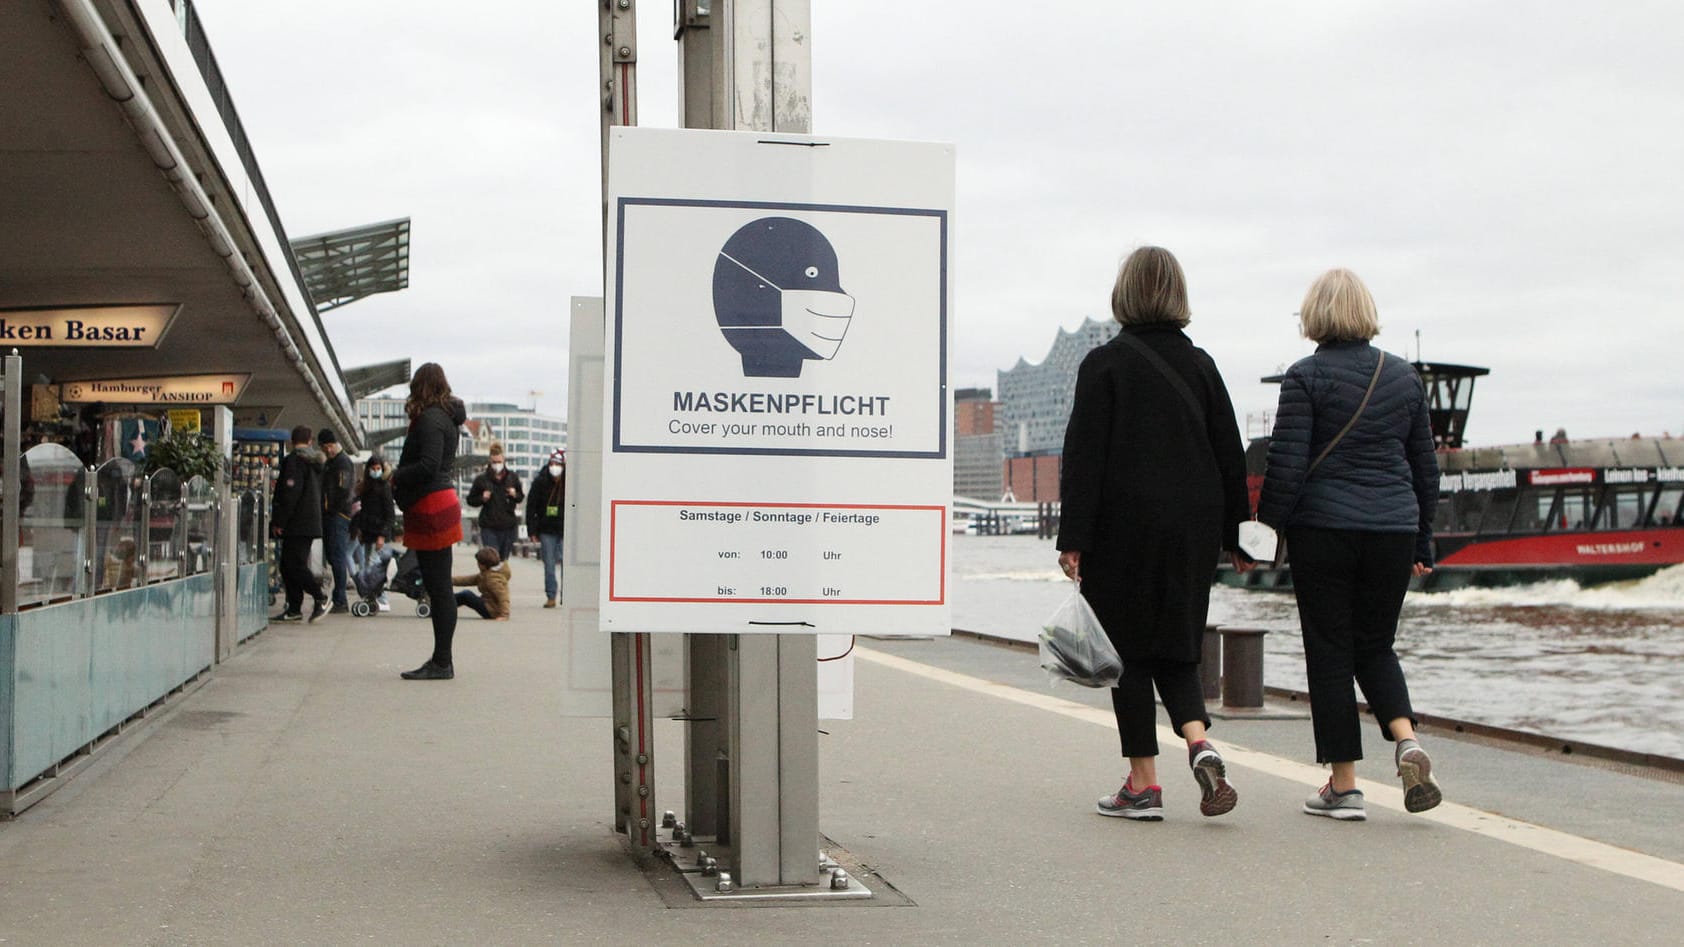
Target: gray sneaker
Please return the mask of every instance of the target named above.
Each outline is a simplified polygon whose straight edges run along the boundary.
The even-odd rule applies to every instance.
[[[1126,781],[1116,794],[1103,797],[1096,803],[1096,810],[1103,815],[1141,821],[1161,821],[1163,817],[1161,788],[1155,785],[1134,791]]]
[[[1397,772],[1402,781],[1406,810],[1412,813],[1428,811],[1442,802],[1442,793],[1431,772],[1431,761],[1425,751],[1414,740],[1405,740],[1398,746],[1396,758]]]
[[[1307,814],[1326,817],[1346,821],[1361,821],[1366,819],[1364,797],[1360,790],[1355,789],[1343,792],[1333,790],[1330,781],[1304,802],[1302,811]]]

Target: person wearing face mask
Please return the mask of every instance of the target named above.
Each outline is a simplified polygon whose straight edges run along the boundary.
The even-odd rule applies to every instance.
[[[353,518],[351,527],[354,540],[353,557],[356,574],[361,574],[374,555],[392,540],[396,512],[390,484],[386,477],[387,465],[382,455],[374,454],[365,463],[364,471],[355,491],[357,510]],[[387,612],[390,608],[386,594],[382,592],[378,599],[378,609]]]
[[[480,508],[479,524],[482,544],[496,550],[502,561],[507,561],[512,551],[521,503],[525,497],[519,476],[506,466],[502,444],[495,441],[490,446],[488,467],[476,477],[467,497],[468,505]]]
[[[533,481],[526,508],[526,521],[529,538],[536,538],[540,544],[540,555],[544,570],[545,608],[557,607],[558,600],[558,571],[561,561],[561,546],[564,528],[565,452],[557,448],[551,454],[546,465]]]

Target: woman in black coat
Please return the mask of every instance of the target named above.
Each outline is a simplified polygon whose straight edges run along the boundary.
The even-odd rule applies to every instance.
[[[1331,780],[1303,804],[1304,813],[1344,820],[1365,819],[1362,793],[1356,787],[1355,761],[1362,759],[1360,724],[1352,687],[1353,676],[1361,687],[1385,739],[1397,741],[1395,759],[1409,812],[1425,811],[1442,801],[1427,755],[1416,740],[1409,692],[1393,646],[1398,620],[1411,575],[1425,576],[1433,567],[1432,520],[1437,504],[1439,474],[1424,385],[1412,365],[1369,344],[1380,329],[1373,297],[1356,274],[1340,269],[1326,272],[1313,283],[1299,311],[1304,336],[1318,343],[1316,353],[1295,363],[1284,375],[1258,512],[1260,521],[1286,533],[1303,640],[1318,762],[1331,763]]]
[[[455,597],[451,579],[452,547],[462,539],[461,507],[453,482],[457,443],[467,414],[461,401],[454,397],[441,367],[429,361],[414,372],[406,410],[411,420],[392,483],[394,500],[404,514],[405,545],[415,552],[430,605],[434,639],[433,656],[419,667],[400,675],[409,680],[441,680],[454,678],[452,644],[456,623]]]
[[[1162,819],[1161,788],[1157,785],[1154,683],[1177,733],[1188,743],[1190,764],[1201,789],[1201,812],[1209,817],[1230,811],[1238,800],[1220,756],[1204,737],[1210,725],[1197,672],[1214,570],[1224,548],[1242,572],[1251,566],[1237,551],[1238,524],[1249,517],[1243,450],[1230,398],[1212,359],[1181,331],[1190,319],[1184,276],[1176,259],[1162,247],[1143,247],[1129,256],[1120,269],[1112,295],[1113,314],[1123,329],[1117,338],[1089,353],[1080,367],[1064,447],[1061,476],[1060,563],[1090,603],[1123,660],[1122,678],[1112,692],[1122,751],[1130,766],[1121,790],[1098,801],[1100,814],[1143,820]]]

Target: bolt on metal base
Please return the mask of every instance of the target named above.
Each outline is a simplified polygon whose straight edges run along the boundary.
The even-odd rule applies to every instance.
[[[816,885],[762,886],[746,888],[738,886],[721,855],[716,838],[692,836],[679,821],[659,834],[660,851],[688,885],[695,897],[704,902],[766,901],[819,901],[869,899],[874,896],[871,890],[824,852],[818,852],[818,877]]]

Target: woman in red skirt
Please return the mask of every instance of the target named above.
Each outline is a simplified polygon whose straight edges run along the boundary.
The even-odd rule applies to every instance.
[[[457,444],[466,415],[465,405],[454,396],[441,366],[430,362],[415,370],[406,407],[410,422],[400,459],[392,478],[393,498],[404,514],[405,545],[416,553],[430,604],[435,646],[431,658],[414,670],[402,672],[402,678],[412,680],[446,680],[454,678],[452,647],[457,615],[451,579],[452,547],[462,539],[461,510],[453,480]]]

